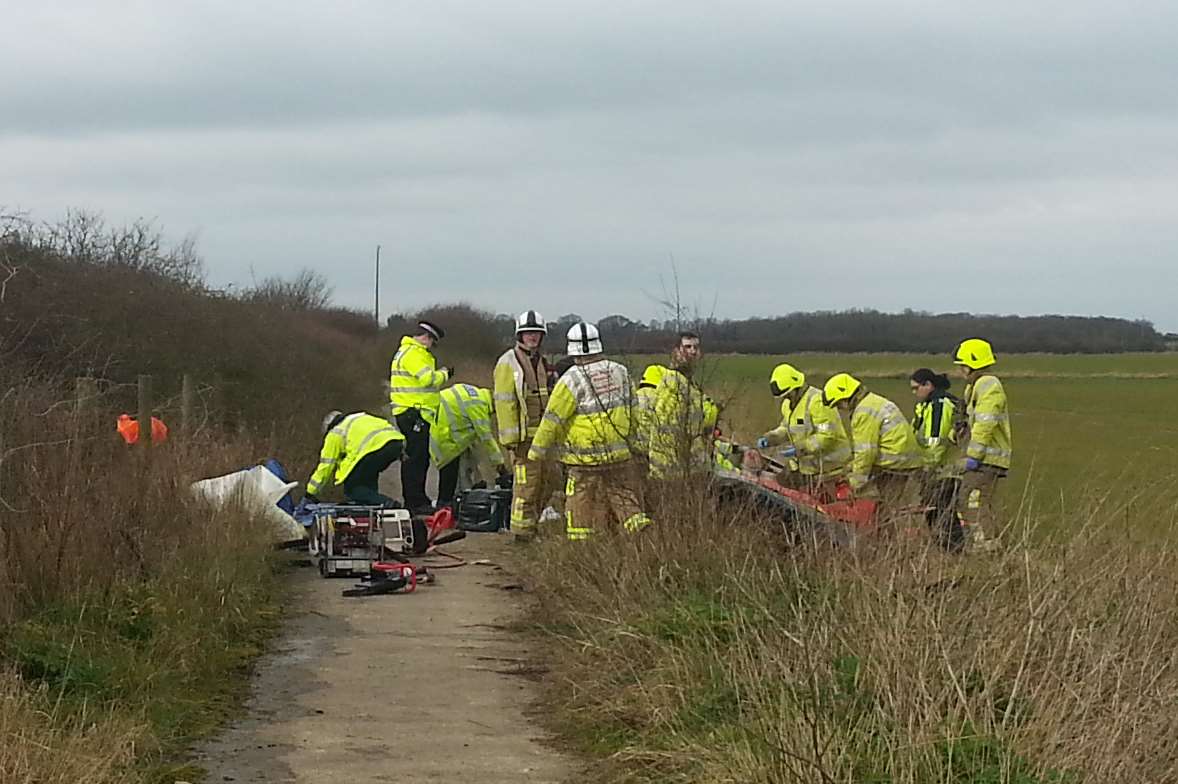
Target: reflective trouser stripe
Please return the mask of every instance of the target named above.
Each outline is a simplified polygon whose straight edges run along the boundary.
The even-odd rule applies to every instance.
[[[625,529],[630,533],[636,533],[652,523],[651,518],[644,513],[632,515],[624,522]]]
[[[525,495],[527,483],[527,466],[523,463],[517,463],[514,467],[514,473],[513,492],[510,521],[512,528],[523,529],[532,527],[534,521],[525,520],[524,508],[526,503]]]

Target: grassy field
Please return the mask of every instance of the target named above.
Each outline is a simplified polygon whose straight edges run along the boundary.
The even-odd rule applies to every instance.
[[[1070,517],[1103,499],[1112,504],[1136,497],[1157,510],[1159,522],[1168,522],[1175,512],[1175,477],[1178,473],[1178,422],[1167,415],[1169,403],[1178,397],[1178,353],[1102,355],[1015,355],[1002,359],[998,371],[1005,379],[1011,408],[1017,458],[1004,492],[1008,502],[1022,506],[1027,516],[1055,527],[1068,524]],[[767,389],[771,367],[785,359],[771,356],[727,355],[707,357],[701,378],[710,395],[725,403],[724,428],[746,444],[777,423],[779,408]],[[953,371],[945,356],[915,354],[812,354],[788,357],[819,387],[829,375],[843,370],[859,375],[870,388],[891,399],[910,415],[914,402],[906,379],[915,368],[927,366],[944,373]],[[636,357],[631,364],[638,367],[661,358]],[[954,392],[963,392],[962,381],[954,377]]]
[[[1178,730],[1178,611],[1173,602],[1178,563],[1174,469],[1178,426],[1166,415],[1178,391],[1178,356],[1013,357],[1002,365],[1013,414],[1016,466],[1003,492],[1016,509],[1000,553],[947,557],[922,538],[886,537],[847,551],[785,543],[775,523],[728,504],[716,504],[694,483],[663,489],[652,503],[657,522],[638,537],[600,537],[575,548],[551,538],[526,562],[538,602],[535,623],[545,636],[550,726],[594,761],[593,782],[870,782],[874,784],[1052,784],[1178,781],[1178,760],[1161,753]],[[699,380],[725,408],[724,425],[745,443],[775,423],[778,413],[766,383],[776,357],[710,356]],[[805,355],[789,357],[819,385],[833,372],[849,370],[911,412],[907,375],[920,365],[947,370],[946,358],[911,355]],[[1021,538],[1024,523],[1056,534]]]

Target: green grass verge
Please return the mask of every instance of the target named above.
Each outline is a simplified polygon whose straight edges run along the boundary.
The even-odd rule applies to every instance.
[[[180,757],[193,740],[211,732],[237,709],[246,690],[249,668],[277,628],[280,615],[276,562],[252,549],[246,552],[203,559],[166,576],[117,587],[104,595],[47,604],[6,630],[0,640],[4,660],[62,717],[97,714],[147,727],[136,769],[128,773],[139,781],[170,784],[179,777],[190,781],[200,773]]]

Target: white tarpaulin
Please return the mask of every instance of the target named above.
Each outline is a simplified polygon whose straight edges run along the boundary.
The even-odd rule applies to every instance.
[[[262,464],[249,469],[195,482],[190,486],[194,495],[219,508],[231,501],[237,502],[247,512],[255,515],[273,528],[276,541],[287,542],[305,539],[305,531],[303,526],[275,504],[291,490],[298,486],[298,482],[284,482]]]

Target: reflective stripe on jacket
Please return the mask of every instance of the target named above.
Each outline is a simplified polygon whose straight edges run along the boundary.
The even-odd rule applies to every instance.
[[[657,388],[649,450],[652,474],[660,478],[681,470],[711,470],[713,463],[714,432],[718,420],[719,408],[705,393],[684,374],[669,368]]]
[[[539,423],[529,426],[527,420],[527,406],[524,370],[513,347],[500,356],[494,369],[493,392],[495,413],[500,443],[510,446],[522,443],[534,435]],[[548,393],[545,362],[541,361],[537,372],[541,409],[547,406]]]
[[[496,440],[492,424],[491,391],[467,384],[458,384],[442,391],[439,396],[439,407],[437,421],[430,433],[430,454],[432,462],[439,468],[446,466],[469,449],[478,445],[493,465],[504,464],[503,455]]]
[[[569,465],[606,465],[630,459],[631,407],[633,401],[628,371],[622,364],[602,359],[583,365],[576,365],[563,375],[551,393],[543,419],[531,445],[528,458],[534,461],[557,459]]]
[[[896,405],[878,394],[868,392],[854,410],[851,421],[853,456],[849,478],[852,488],[859,489],[870,480],[873,469],[878,468],[896,471],[918,470],[922,465],[921,453],[912,427]]]
[[[837,475],[845,469],[852,456],[851,444],[837,410],[824,404],[822,391],[812,386],[805,391],[786,423],[790,441],[797,450],[797,457],[800,473],[807,475]]]
[[[965,396],[969,427],[969,439],[965,455],[996,468],[1010,469],[1012,456],[1012,434],[1006,395],[1001,381],[994,375],[983,375],[974,381],[966,390]]]
[[[399,415],[410,408],[419,408],[424,419],[431,424],[435,421],[440,388],[449,380],[447,373],[437,370],[435,357],[427,348],[410,336],[404,336],[398,350],[391,361],[389,393],[393,416]]]
[[[956,411],[956,402],[953,397],[939,391],[934,393],[928,400],[915,403],[913,428],[922,451],[925,466],[930,469],[940,471],[952,468],[951,450],[956,441],[954,426]]]
[[[318,465],[307,483],[306,492],[316,496],[334,476],[334,485],[341,485],[361,458],[382,448],[391,441],[405,439],[393,424],[384,419],[362,412],[348,415],[325,434]]]

